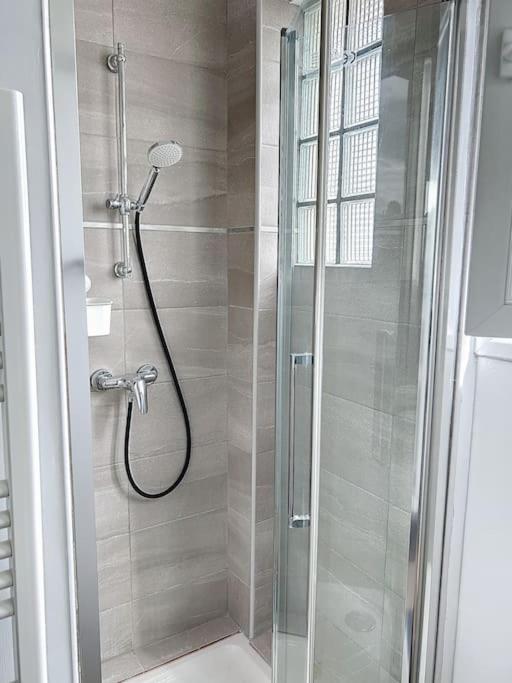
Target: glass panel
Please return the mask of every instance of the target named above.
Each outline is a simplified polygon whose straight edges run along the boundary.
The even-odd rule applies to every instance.
[[[355,212],[351,212],[353,230],[347,232],[350,240],[340,242],[339,219],[343,212],[342,201],[360,196],[372,199],[375,194],[378,128],[381,58],[381,44],[372,40],[371,45],[363,45],[365,51],[352,57],[344,52],[347,28],[342,25],[348,8],[346,3],[337,0],[333,3],[332,50],[330,80],[330,140],[327,194],[329,201],[338,203],[332,211],[336,216],[336,229],[330,233],[328,264],[346,266],[361,263],[353,254],[345,254],[343,250],[357,244],[366,244],[363,264],[371,262],[371,236],[367,232],[373,228],[373,222],[356,220]],[[298,212],[297,221],[298,231],[308,228],[301,205],[313,203],[316,196],[317,170],[317,145],[318,69],[307,71],[299,81],[301,96],[298,182],[297,191]],[[305,15],[305,27],[306,61],[310,68],[319,61],[310,54],[313,46],[319,47],[318,37],[319,25],[317,19],[318,5],[308,6]],[[375,3],[358,8],[365,17],[371,16],[380,41],[382,34],[379,5]],[[311,263],[311,258],[301,247],[309,243],[309,234],[297,234],[296,263]],[[358,24],[349,28],[357,36]],[[347,5],[354,14],[353,1]],[[316,33],[309,37],[308,32]]]
[[[318,110],[318,75],[312,74],[302,80],[302,97],[300,114],[301,116],[301,137],[303,139],[315,136],[317,134],[318,120],[317,114]]]
[[[306,666],[309,547],[309,530],[304,517],[309,514],[310,489],[311,445],[313,291],[316,207],[318,104],[318,59],[320,20],[320,5],[304,11],[295,25],[282,40],[282,61],[281,108],[278,307],[276,399],[276,488],[278,517],[276,611],[274,617],[274,663],[273,678],[276,683],[306,683]],[[339,137],[332,152],[333,161],[340,152]]]
[[[382,48],[347,66],[342,127],[360,126],[342,135],[339,266],[332,267],[336,202],[329,203],[326,221],[327,265],[325,272],[325,290],[320,469],[314,663],[314,683],[400,683],[402,671],[413,477],[417,464],[415,448],[419,380],[428,370],[420,364],[419,348],[423,329],[430,329],[431,306],[423,307],[423,285],[433,273],[433,263],[426,261],[425,242],[435,225],[425,216],[424,187],[432,172],[432,141],[442,137],[431,132],[439,114],[442,121],[446,61],[437,59],[443,20],[448,12],[446,3],[390,15],[380,23],[373,20],[381,14],[382,4],[375,0],[349,2],[349,43],[355,51],[382,40]]]
[[[375,190],[377,154],[377,127],[372,127],[345,134],[343,138],[343,168],[342,193],[343,197],[365,194],[372,194]]]
[[[397,683],[401,682],[406,598],[413,475],[417,466],[415,449],[419,379],[427,370],[419,362],[420,339],[430,324],[431,307],[423,308],[423,289],[435,267],[425,259],[425,243],[436,229],[426,212],[424,187],[435,170],[432,140],[442,139],[433,129],[443,117],[446,60],[438,58],[439,43],[451,10],[448,2],[382,17],[382,0],[350,0],[348,6],[336,2],[331,75],[330,147],[328,156],[323,371],[321,400],[321,435],[316,602],[313,683]],[[308,515],[311,447],[313,300],[315,268],[315,242],[318,112],[319,6],[308,6],[294,30],[287,35],[281,117],[281,133],[276,467],[279,540],[274,648],[274,683],[306,683],[306,665],[309,552]],[[339,33],[338,23],[348,10],[348,36]],[[344,45],[355,53],[341,66]]]
[[[317,71],[319,67],[320,33],[321,11],[320,3],[308,9],[304,12],[303,51],[303,62],[302,69],[305,74],[311,71]]]
[[[326,264],[335,264],[337,259],[337,252],[338,232],[337,228],[338,220],[338,208],[336,204],[329,204],[327,208],[327,228],[326,251]]]
[[[317,167],[317,159],[318,155],[317,146],[317,141],[303,143],[300,145],[299,160],[299,176],[298,201],[301,202],[313,201],[316,197]]]
[[[379,108],[379,91],[381,68],[381,51],[378,50],[362,57],[346,68],[346,84],[345,126],[349,127],[362,124],[378,118]]]
[[[341,206],[341,224],[342,244],[343,264],[348,265],[370,266],[372,262],[372,258],[375,203],[373,199],[345,202]]]
[[[299,207],[297,211],[297,262],[305,264],[312,264],[314,261],[314,244],[315,232],[316,210],[316,206],[307,206],[305,207]]]
[[[313,137],[317,135],[318,121],[316,114],[318,110],[318,74],[311,74],[302,80],[301,123],[301,138],[305,139]],[[331,90],[330,95],[332,104],[330,112],[330,127],[331,131],[338,131],[341,127],[342,115],[342,101],[343,69],[337,68],[331,74]]]
[[[336,131],[340,129],[342,124],[342,114],[343,94],[342,90],[343,82],[343,69],[337,68],[332,71],[331,76],[331,83],[330,96],[331,100],[330,117],[330,131]]]
[[[349,2],[348,39],[348,46],[349,50],[356,52],[382,40],[383,0],[356,0],[356,2]]]
[[[298,203],[313,202],[316,198],[317,168],[317,163],[318,153],[316,140],[301,143],[299,149],[299,168]],[[334,136],[330,138],[329,153],[328,184],[328,193],[329,199],[334,199],[338,196],[339,184],[340,136]]]
[[[304,13],[304,43],[303,72],[318,71],[319,67],[320,31],[320,3],[316,3],[306,9]],[[331,49],[332,59],[333,63],[342,62],[344,55],[346,0],[332,0],[332,26]]]
[[[328,174],[328,199],[335,199],[338,195],[339,175],[340,153],[340,136],[332,136],[329,143]]]

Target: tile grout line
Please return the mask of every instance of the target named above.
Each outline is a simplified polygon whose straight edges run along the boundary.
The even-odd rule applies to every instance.
[[[197,233],[203,233],[223,235],[232,234],[251,233],[255,231],[253,226],[213,227],[215,226],[185,226],[170,224],[152,224],[146,223],[141,225],[142,231],[153,232],[174,232]],[[121,230],[121,223],[104,221],[84,220],[83,225],[83,229],[98,229]],[[265,230],[271,232],[277,232],[277,228],[268,225]]]

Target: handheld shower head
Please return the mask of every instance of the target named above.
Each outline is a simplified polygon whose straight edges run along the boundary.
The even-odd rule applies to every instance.
[[[140,212],[144,209],[146,203],[150,195],[159,173],[162,168],[166,168],[172,166],[180,161],[183,154],[183,150],[180,144],[174,141],[158,142],[150,146],[147,153],[148,160],[151,165],[150,171],[136,203],[137,211]]]
[[[175,141],[169,141],[167,142],[158,142],[153,144],[148,150],[147,155],[149,163],[153,166],[159,169],[172,166],[181,160],[183,152],[181,145]]]

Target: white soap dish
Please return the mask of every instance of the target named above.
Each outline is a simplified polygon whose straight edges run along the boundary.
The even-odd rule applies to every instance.
[[[88,335],[89,337],[110,335],[110,329],[112,301],[99,298],[88,298],[86,299],[87,309],[87,321]]]

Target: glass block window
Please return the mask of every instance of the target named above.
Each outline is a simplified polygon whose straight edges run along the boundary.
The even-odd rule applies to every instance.
[[[342,169],[342,196],[346,197],[370,194],[375,194],[377,151],[377,126],[369,128],[362,128],[352,132],[347,132],[344,136]]]
[[[360,51],[382,41],[383,0],[348,0],[348,49],[354,52]]]
[[[371,264],[373,241],[374,198],[361,200],[345,202],[341,204],[343,232],[342,233],[342,249],[344,256],[344,263],[347,265],[364,265]],[[373,229],[368,229],[370,225]]]
[[[316,208],[313,204],[312,206],[299,206],[297,213],[297,262],[303,264],[312,264],[314,261],[315,237]]]
[[[330,94],[330,142],[329,147],[327,189],[328,198],[326,236],[327,264],[349,266],[371,266],[372,260],[381,67],[383,0],[334,0],[333,13]],[[298,170],[296,262],[306,264],[314,262],[314,248],[316,208],[318,109],[319,86],[318,79],[320,40],[320,3],[310,5],[304,12],[304,25],[303,74],[301,80]]]
[[[378,119],[379,111],[380,82],[381,68],[381,50],[375,50],[363,56],[352,64],[348,65],[345,70],[346,78],[345,103],[344,112],[346,126],[351,127],[370,122]]]

